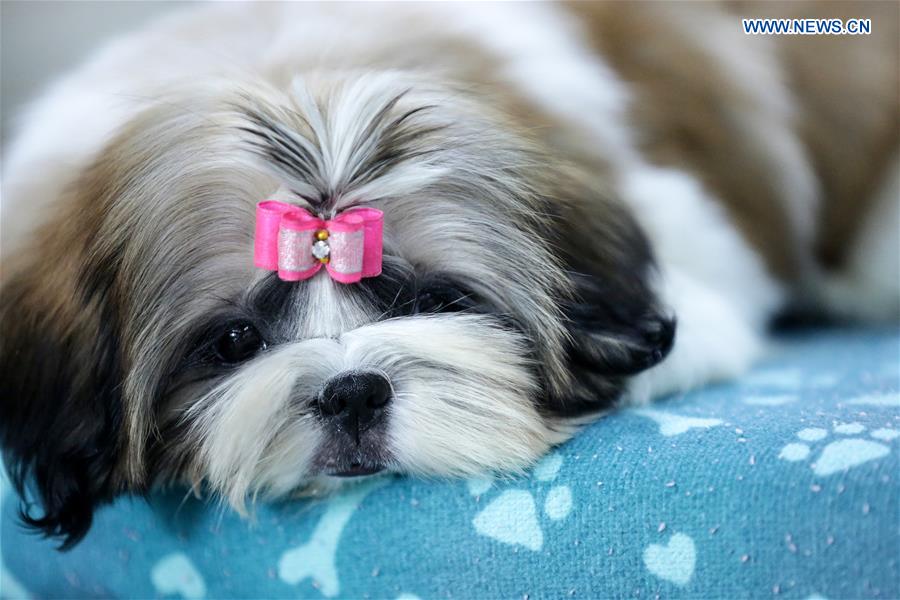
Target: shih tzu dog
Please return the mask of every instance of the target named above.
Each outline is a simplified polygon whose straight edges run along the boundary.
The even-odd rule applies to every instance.
[[[779,12],[779,5],[616,3],[606,4],[220,4],[187,11],[115,42],[34,104],[8,156],[3,175],[3,252],[0,440],[14,481],[27,496],[26,522],[71,545],[87,533],[94,508],[118,495],[176,482],[211,491],[242,511],[248,501],[337,486],[347,478],[386,471],[440,477],[521,471],[590,418],[626,399],[640,401],[739,373],[755,358],[769,319],[789,305],[853,317],[895,319],[898,315],[898,109],[897,4],[789,4],[790,16],[854,16],[874,19],[871,36],[767,38],[742,34],[739,18]]]

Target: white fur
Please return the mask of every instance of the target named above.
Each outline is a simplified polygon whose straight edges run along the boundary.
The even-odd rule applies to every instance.
[[[646,166],[625,172],[620,183],[622,195],[653,242],[660,270],[659,292],[678,320],[674,347],[670,355],[664,362],[634,378],[630,387],[633,400],[646,401],[666,393],[683,390],[713,380],[736,376],[749,366],[760,350],[762,333],[767,319],[782,300],[783,293],[767,272],[760,258],[745,242],[730,222],[719,204],[712,199],[695,178],[682,171]]]
[[[551,445],[565,436],[549,429],[531,401],[538,385],[523,359],[522,340],[487,317],[461,315],[390,320],[354,329],[336,338],[320,338],[289,344],[258,357],[195,403],[184,416],[195,430],[200,450],[198,470],[237,510],[243,510],[247,496],[282,495],[321,474],[309,468],[317,447],[327,435],[315,409],[316,398],[327,380],[340,373],[369,370],[384,373],[392,383],[394,397],[391,403],[387,447],[393,470],[434,475],[470,475],[488,470],[515,471],[537,459]]]
[[[470,475],[489,469],[516,470],[536,459],[554,437],[535,408],[526,401],[537,392],[537,384],[522,358],[522,339],[495,325],[489,317],[457,316],[393,320],[357,330],[346,337],[347,357],[353,366],[375,363],[392,375],[395,397],[390,407],[390,447],[401,469],[425,474]],[[417,364],[416,357],[428,357],[428,362]]]
[[[297,486],[305,473],[322,436],[309,403],[319,391],[315,382],[322,382],[336,369],[328,362],[335,354],[336,343],[327,339],[315,339],[280,349],[251,362],[238,373],[191,406],[185,417],[192,420],[199,442],[200,470],[204,478],[236,508],[242,511],[249,491],[254,496],[260,493],[284,494]],[[307,406],[291,406],[296,398],[306,399]]]

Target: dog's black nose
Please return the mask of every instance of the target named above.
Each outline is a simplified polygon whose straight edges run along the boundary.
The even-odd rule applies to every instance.
[[[360,433],[374,424],[380,418],[391,398],[391,389],[389,381],[383,376],[376,373],[366,372],[353,372],[337,376],[328,382],[319,398],[319,410],[326,419],[332,420],[359,444]]]

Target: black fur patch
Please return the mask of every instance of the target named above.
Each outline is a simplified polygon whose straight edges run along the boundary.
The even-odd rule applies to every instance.
[[[590,227],[589,220],[576,214],[567,217],[571,231],[568,247],[564,247],[564,259],[570,267],[569,276],[574,286],[575,295],[560,302],[569,330],[567,358],[572,381],[571,389],[562,397],[548,397],[546,408],[556,415],[577,416],[607,409],[615,405],[625,387],[628,378],[661,362],[672,349],[676,330],[676,320],[660,303],[650,283],[655,274],[655,261],[648,241],[638,226],[621,207],[611,205],[605,214],[606,226]],[[608,238],[600,244],[601,236]]]
[[[548,396],[545,408],[555,415],[575,417],[612,408],[620,397],[628,378],[661,362],[673,347],[676,325],[675,319],[656,306],[652,296],[649,302],[645,298],[623,302],[595,281],[582,281],[578,298],[565,304],[570,336],[567,348],[567,360],[572,379],[571,387],[563,397]]]
[[[598,280],[580,274],[575,277],[578,293],[575,300],[565,306],[573,342],[570,347],[569,356],[573,366],[587,368],[599,375],[614,377],[634,375],[659,363],[669,352],[673,346],[676,325],[674,317],[668,316],[661,311],[653,297],[635,298],[624,297]]]
[[[122,366],[116,326],[118,321],[114,303],[110,301],[110,274],[98,272],[86,275],[81,282],[81,293],[76,296],[82,310],[78,324],[55,323],[56,317],[29,288],[28,279],[12,280],[5,286],[0,308],[3,343],[0,351],[0,434],[5,460],[15,486],[23,498],[36,500],[40,507],[35,510],[27,499],[20,510],[25,523],[49,536],[62,538],[61,549],[68,549],[82,538],[89,529],[95,507],[110,500],[116,491],[115,472],[119,454],[119,434],[122,424],[122,407],[120,393]]]

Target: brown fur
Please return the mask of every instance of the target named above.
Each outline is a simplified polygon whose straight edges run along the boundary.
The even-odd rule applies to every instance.
[[[653,161],[693,171],[718,196],[743,234],[764,257],[772,271],[783,278],[798,277],[809,249],[795,246],[797,236],[787,220],[786,202],[773,182],[770,164],[761,149],[749,143],[733,117],[737,110],[759,111],[765,119],[764,108],[753,104],[714,58],[696,42],[705,33],[700,21],[684,18],[686,13],[729,20],[739,30],[741,17],[871,17],[874,23],[872,36],[747,36],[747,51],[767,51],[766,45],[777,44],[776,57],[781,59],[788,86],[801,110],[795,123],[777,123],[773,114],[768,126],[792,128],[804,143],[824,192],[816,254],[825,265],[837,266],[845,254],[888,161],[898,147],[898,7],[897,3],[758,3],[723,5],[730,13],[711,3],[577,2],[569,6],[583,18],[595,46],[633,89],[634,105],[631,116],[644,151]]]
[[[816,255],[825,267],[834,268],[841,266],[893,158],[900,147],[900,2],[848,2],[740,3],[729,6],[736,15],[782,18],[868,18],[872,20],[872,35],[846,36],[778,36],[777,41],[791,87],[801,107],[797,129],[808,149],[823,191],[819,236],[816,241]]]

